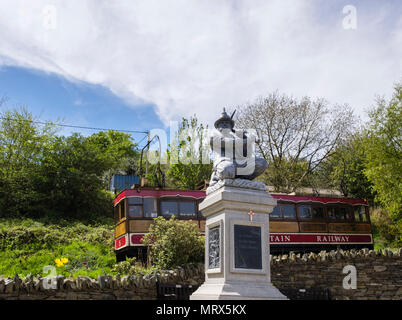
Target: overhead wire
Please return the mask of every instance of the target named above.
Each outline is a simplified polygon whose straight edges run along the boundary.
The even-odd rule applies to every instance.
[[[148,134],[148,131],[127,130],[121,129],[100,128],[94,127],[79,126],[73,125],[60,124],[51,122],[45,122],[33,120],[22,119],[18,119],[7,117],[0,116],[0,120],[1,119],[9,121],[25,121],[33,123],[35,123],[43,125],[47,125],[51,124],[56,126],[81,129],[86,129],[102,131],[115,131],[131,133],[137,133]]]

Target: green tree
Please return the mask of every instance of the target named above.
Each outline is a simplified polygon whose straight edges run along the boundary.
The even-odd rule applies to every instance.
[[[55,132],[54,126],[50,123],[42,124],[38,124],[32,114],[24,107],[12,110],[6,110],[1,113],[0,126],[0,210],[3,215],[12,213],[25,212],[32,210],[36,211],[41,209],[40,205],[43,199],[43,195],[38,190],[38,184],[42,178],[40,175],[40,166],[46,152],[51,148],[50,143],[54,136]]]
[[[112,175],[117,173],[124,174],[137,174],[138,170],[138,164],[139,154],[137,144],[132,140],[131,135],[113,130],[99,132],[88,137],[88,142],[95,148],[98,155],[104,163],[106,167],[103,177],[104,188],[108,189]]]
[[[387,211],[394,227],[394,235],[401,243],[402,223],[402,84],[397,84],[392,97],[388,102],[384,99],[378,99],[377,106],[369,113],[370,121],[367,130],[367,141],[365,145],[366,159],[366,168],[364,172],[371,183],[376,194],[376,199]]]
[[[366,156],[364,147],[367,138],[363,132],[359,132],[349,137],[346,141],[345,141],[338,145],[334,152],[321,164],[314,174],[313,180],[315,179],[319,187],[325,187],[338,190],[346,197],[352,197],[364,199],[373,199],[372,185],[364,173]]]
[[[101,132],[85,137],[79,134],[74,134],[68,137],[57,136],[54,127],[50,122],[45,124],[38,122],[26,109],[5,110],[1,115],[0,126],[0,215],[27,215],[31,216],[60,215],[67,217],[85,218],[97,215],[109,215],[112,210],[112,196],[105,189],[108,185],[108,175],[126,166],[124,160],[134,158],[138,153],[135,144],[127,134],[113,131]]]
[[[47,195],[48,211],[61,213],[65,216],[76,217],[85,216],[98,213],[100,215],[109,213],[112,208],[111,199],[103,192],[104,186],[103,176],[104,172],[110,168],[110,163],[108,158],[100,152],[98,146],[89,139],[78,134],[74,134],[68,137],[57,137],[53,140],[51,149],[46,153],[42,163],[41,169],[45,178],[42,185],[43,191],[48,190]]]
[[[172,184],[176,187],[182,189],[195,189],[196,185],[202,181],[209,179],[212,171],[212,164],[210,160],[209,142],[207,138],[207,126],[205,129],[202,124],[198,124],[197,118],[195,116],[188,119],[183,118],[176,137],[176,140],[170,144],[170,149],[168,152],[169,168],[167,172],[167,175]]]
[[[109,215],[112,209],[112,196],[105,191],[109,181],[104,178],[122,166],[122,160],[136,155],[135,145],[129,135],[112,131],[95,133],[87,138],[79,134],[74,134],[68,137],[56,137],[52,143],[52,147],[45,156],[42,162],[43,173],[46,178],[46,187],[49,191],[48,200],[50,207],[65,215],[76,217],[88,215]]]

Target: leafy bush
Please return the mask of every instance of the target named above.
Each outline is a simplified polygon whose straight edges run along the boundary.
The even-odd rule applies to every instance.
[[[142,263],[138,262],[137,262],[135,257],[131,258],[127,258],[127,260],[115,264],[111,271],[113,273],[115,273],[121,275],[135,275],[140,273],[145,274],[150,273],[156,268],[148,268],[144,267]]]
[[[396,223],[393,222],[389,215],[383,208],[377,208],[373,210],[372,209],[370,219],[373,227],[373,231],[375,238],[375,243],[378,248],[383,247],[388,247],[397,248],[402,247],[402,220],[400,220]]]
[[[149,246],[149,252],[152,264],[158,268],[166,268],[166,269],[191,263],[202,262],[204,257],[204,237],[200,236],[199,232],[195,224],[190,222],[176,219],[173,215],[171,219],[166,219],[162,217],[158,217],[154,219],[154,223],[150,226],[149,233],[141,240],[145,245]]]

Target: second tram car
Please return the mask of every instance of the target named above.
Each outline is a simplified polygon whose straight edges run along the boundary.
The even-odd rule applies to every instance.
[[[290,251],[301,252],[317,252],[323,250],[361,248],[373,249],[373,240],[367,201],[360,199],[286,195],[271,193],[273,197],[277,199],[277,205],[270,215],[270,250],[271,254],[285,253]],[[199,203],[205,198],[205,191],[150,189],[145,188],[141,190],[129,189],[124,190],[117,195],[114,202],[115,234],[115,249],[117,261],[121,261],[128,257],[136,257],[141,260],[146,261],[147,250],[140,240],[146,234],[154,218],[160,216],[169,218],[173,215],[179,219],[183,219],[195,224],[203,236],[205,231],[205,220],[198,208]]]

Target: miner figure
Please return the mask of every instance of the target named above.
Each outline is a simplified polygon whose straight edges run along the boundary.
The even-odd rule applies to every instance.
[[[214,125],[216,129],[210,139],[210,143],[214,158],[212,175],[210,181],[210,186],[212,186],[220,180],[229,179],[244,179],[251,180],[263,173],[268,166],[267,162],[264,158],[255,156],[255,144],[259,142],[255,132],[243,130],[235,130],[233,116],[235,112],[230,117],[223,108],[222,116],[216,121]]]

